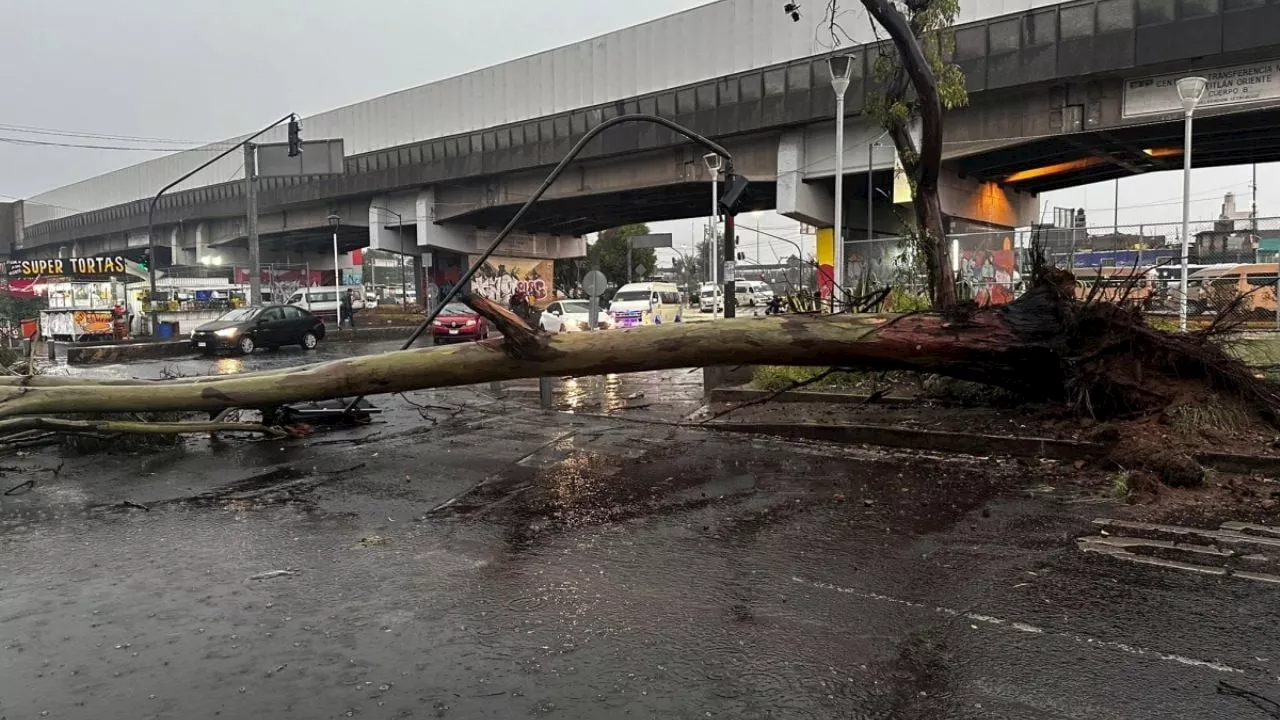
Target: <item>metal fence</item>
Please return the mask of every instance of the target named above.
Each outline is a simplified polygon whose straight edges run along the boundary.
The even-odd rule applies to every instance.
[[[193,289],[226,285],[248,286],[251,272],[247,266],[229,265],[186,265],[163,268],[164,279],[159,282],[163,286],[176,286]],[[262,288],[267,301],[284,302],[301,288],[325,284],[323,271],[315,270],[304,264],[290,264],[271,263],[262,265],[260,275]],[[332,280],[332,269],[327,273]]]
[[[948,236],[959,296],[984,304],[1006,304],[1024,291],[1033,263],[1033,248],[1037,248],[1051,265],[1070,271],[1077,277],[1077,297],[1135,304],[1151,315],[1178,317],[1182,298],[1182,223],[1159,224],[1078,228],[1039,227],[1024,229]],[[1241,319],[1276,322],[1280,315],[1276,286],[1280,281],[1280,218],[1248,218],[1189,223],[1186,297],[1190,323],[1204,323],[1227,312]],[[926,278],[909,242],[901,238],[845,241],[846,292],[855,296],[888,286],[898,294],[924,296]]]

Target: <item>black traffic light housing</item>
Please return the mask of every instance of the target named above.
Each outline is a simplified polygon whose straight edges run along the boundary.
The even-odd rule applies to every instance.
[[[295,115],[289,122],[288,127],[288,157],[296,157],[302,153],[302,141],[300,136],[301,126]]]
[[[733,172],[726,174],[719,200],[721,208],[726,214],[736,214],[744,193],[749,184],[748,178]]]

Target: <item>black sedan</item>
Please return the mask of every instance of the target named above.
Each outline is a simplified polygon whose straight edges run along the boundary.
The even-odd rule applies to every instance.
[[[217,319],[199,326],[191,335],[192,348],[204,354],[212,354],[222,351],[232,351],[248,355],[259,347],[271,349],[286,345],[298,345],[307,350],[314,349],[325,334],[325,327],[320,319],[307,310],[289,305],[265,305],[267,306],[240,308],[229,311]]]

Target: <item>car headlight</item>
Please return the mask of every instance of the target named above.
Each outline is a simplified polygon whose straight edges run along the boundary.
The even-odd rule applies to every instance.
[[[478,322],[474,319],[469,319],[465,321],[464,326],[469,327],[475,326]]]
[[[439,327],[443,327],[444,323],[438,319],[433,321],[433,326]]]
[[[218,330],[214,334],[220,337],[227,338],[234,337],[238,332],[238,328],[231,327]]]

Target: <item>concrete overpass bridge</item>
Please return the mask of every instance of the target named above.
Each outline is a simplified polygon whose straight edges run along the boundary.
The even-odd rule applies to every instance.
[[[456,263],[479,251],[586,129],[610,117],[636,112],[662,115],[722,142],[734,153],[737,169],[752,179],[748,209],[772,208],[814,224],[830,225],[833,205],[833,98],[814,15],[792,24],[774,0],[722,0],[699,8],[583,42],[303,119],[306,138],[344,137],[348,153],[343,176],[311,179],[263,179],[259,196],[264,262],[333,263],[326,215],[339,214],[342,250],[368,246]],[[1038,192],[1135,173],[1180,166],[1181,113],[1168,78],[1192,72],[1209,74],[1221,96],[1198,114],[1196,166],[1280,159],[1280,55],[1280,0],[973,0],[963,5],[952,59],[964,69],[972,104],[947,115],[944,208],[957,231],[1018,226],[1035,220]],[[701,216],[711,202],[700,151],[663,128],[632,124],[598,138],[523,222],[505,255],[534,258],[572,257],[583,253],[582,234],[625,223]],[[15,257],[104,254],[145,246],[147,199],[162,185],[203,162],[208,152],[195,149],[59,188],[2,209],[0,243]],[[160,263],[194,263],[213,247],[233,262],[244,249],[244,201],[234,159],[216,164],[161,200],[156,216]],[[871,87],[872,33],[864,21],[851,24],[858,56],[847,102],[845,205],[851,234],[865,230],[867,181],[886,191],[891,186],[892,150],[862,113]],[[889,201],[875,192],[874,226],[891,232],[895,218]],[[717,35],[742,42],[696,42]]]

